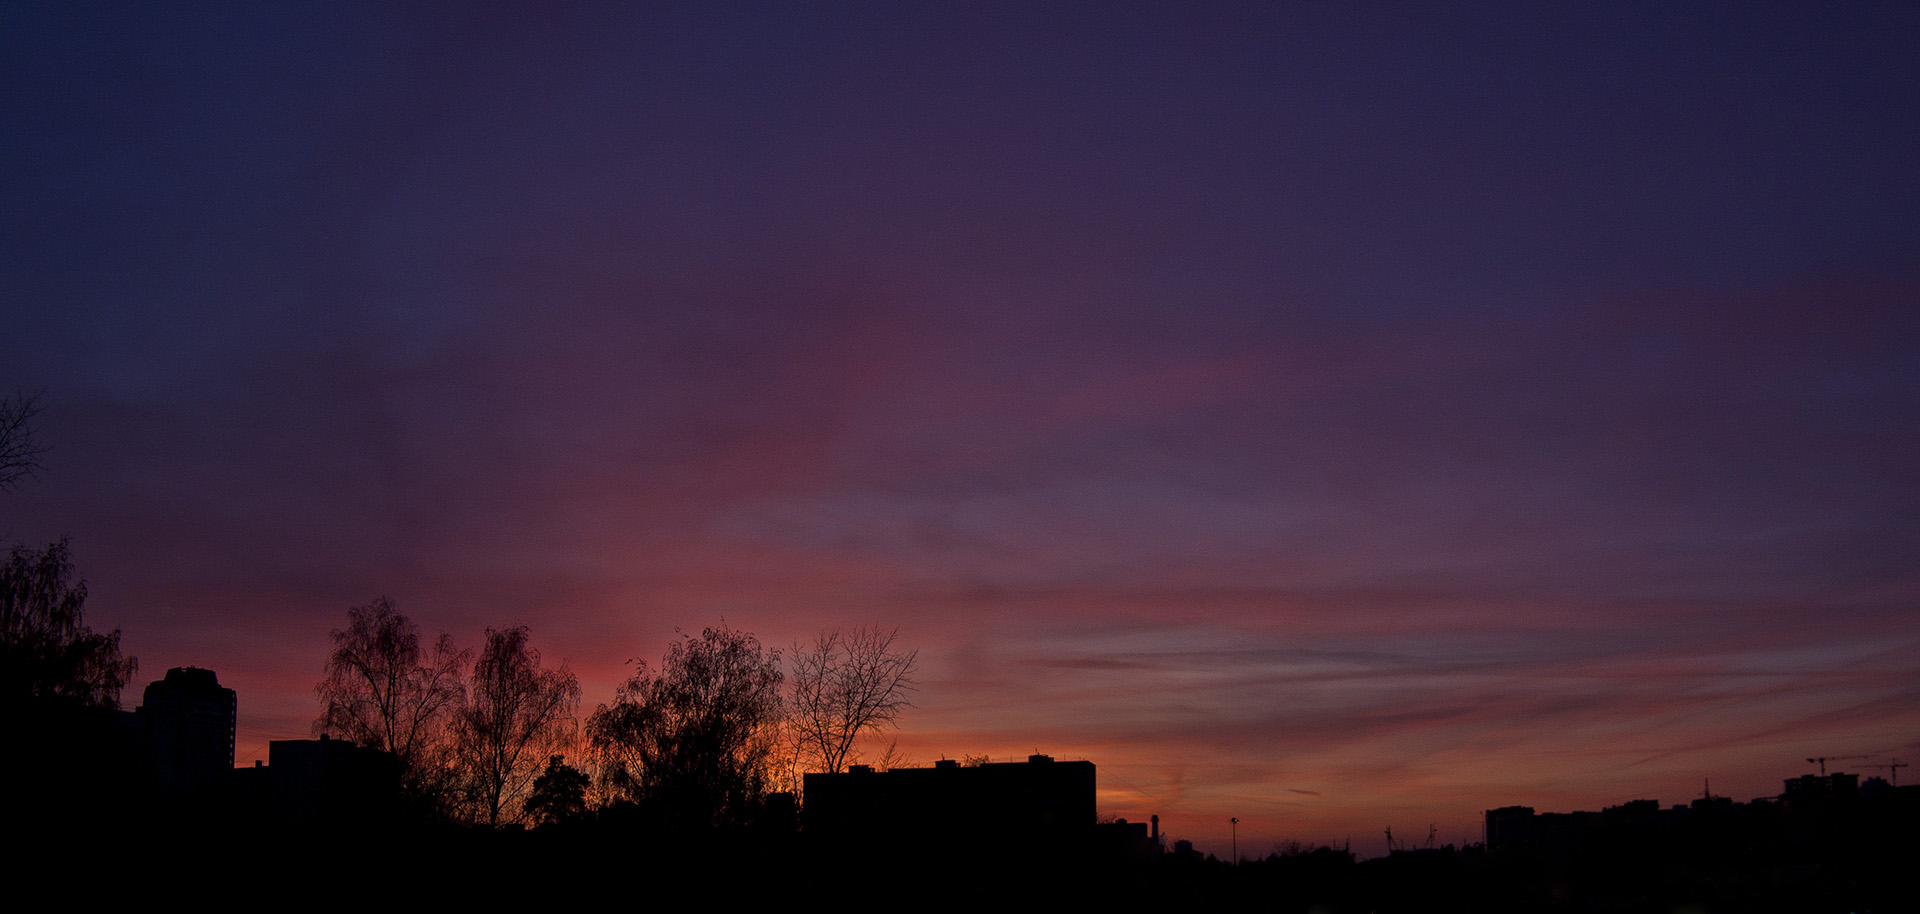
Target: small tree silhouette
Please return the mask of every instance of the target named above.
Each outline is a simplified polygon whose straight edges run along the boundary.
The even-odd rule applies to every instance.
[[[587,774],[565,763],[563,754],[554,754],[549,757],[546,768],[535,780],[524,804],[525,816],[537,826],[555,825],[579,818],[586,810],[586,792],[590,782]]]

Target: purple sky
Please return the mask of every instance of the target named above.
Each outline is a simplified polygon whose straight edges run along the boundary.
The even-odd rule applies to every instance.
[[[1380,831],[1477,841],[1480,810],[1513,802],[1560,810],[1697,794],[1771,795],[1815,755],[1920,756],[1920,7],[1909,4],[1294,7],[1286,4],[714,4],[390,9],[391,4],[151,5],[33,2],[0,4],[0,389],[41,390],[48,471],[0,504],[0,532],[32,544],[70,533],[96,627],[119,627],[147,682],[173,665],[209,666],[240,693],[241,764],[308,730],[329,630],[376,596],[473,646],[486,625],[527,623],[548,660],[571,663],[591,704],[608,700],[628,657],[658,658],[673,632],[725,621],[781,646],[826,626],[885,623],[920,650],[922,688],[900,741],[912,758],[1044,751],[1099,763],[1103,806],[1222,852],[1235,814],[1243,851],[1351,837],[1357,852],[1381,853]]]

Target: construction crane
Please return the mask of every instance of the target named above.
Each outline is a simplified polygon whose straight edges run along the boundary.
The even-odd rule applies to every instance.
[[[1806,762],[1810,764],[1818,763],[1820,767],[1820,773],[1822,777],[1826,776],[1826,763],[1830,761],[1840,761],[1870,758],[1865,755],[1848,755],[1850,756],[1828,757],[1821,757],[1807,758]]]
[[[1897,760],[1897,757],[1890,757],[1890,761],[1887,763],[1868,765],[1863,767],[1874,768],[1886,768],[1889,772],[1889,782],[1890,786],[1897,786],[1897,769],[1903,767],[1909,767],[1909,763],[1902,763]]]

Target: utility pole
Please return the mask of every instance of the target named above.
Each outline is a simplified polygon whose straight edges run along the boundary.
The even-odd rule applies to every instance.
[[[1234,860],[1234,866],[1239,866],[1240,860],[1237,848],[1237,829],[1238,817],[1230,817],[1230,823],[1232,831],[1232,845]]]

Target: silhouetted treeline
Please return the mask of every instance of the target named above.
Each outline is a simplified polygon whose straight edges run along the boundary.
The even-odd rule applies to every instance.
[[[962,819],[903,830],[880,825],[848,842],[844,831],[813,832],[785,794],[771,794],[748,815],[702,827],[639,802],[577,808],[538,827],[491,828],[405,814],[397,772],[377,766],[392,757],[337,741],[301,740],[295,748],[370,766],[332,798],[334,816],[303,822],[266,817],[236,794],[198,807],[196,816],[154,801],[121,806],[99,801],[115,791],[72,796],[71,815],[43,818],[16,859],[27,883],[71,878],[92,899],[133,899],[161,892],[261,892],[263,897],[342,890],[378,873],[383,901],[442,905],[599,902],[611,888],[643,884],[691,890],[701,903],[730,907],[791,899],[795,885],[857,885],[868,898],[898,892],[931,908],[1076,909],[1102,904],[1180,909],[1306,912],[1895,911],[1919,909],[1908,872],[1916,851],[1912,794],[1898,791],[1802,817],[1785,803],[1714,805],[1689,818],[1651,816],[1645,806],[1592,817],[1589,829],[1569,839],[1406,851],[1362,862],[1340,847],[1294,847],[1235,865],[1178,848],[1142,854],[1111,839],[1115,831],[1091,822],[1050,827]],[[103,866],[117,874],[109,887],[87,882],[86,873]],[[542,772],[570,778],[549,759]]]
[[[318,738],[272,741],[265,764],[233,769],[234,694],[211,671],[177,667],[147,687],[138,711],[118,710],[119,691],[134,670],[113,639],[84,628],[64,546],[14,550],[5,572],[1,710],[12,741],[6,759],[11,881],[21,899],[44,905],[235,895],[361,899],[432,906],[603,903],[607,892],[643,883],[708,905],[791,904],[800,886],[856,886],[863,897],[902,897],[938,909],[1118,906],[1297,912],[1920,911],[1910,867],[1920,852],[1920,789],[1840,773],[1791,779],[1780,797],[1743,804],[1711,796],[1677,807],[1642,800],[1593,813],[1539,813],[1517,806],[1487,812],[1488,845],[1400,851],[1362,862],[1344,848],[1293,846],[1232,866],[1132,822],[1096,822],[1094,765],[1035,754],[1025,762],[944,762],[928,767],[851,765],[853,740],[903,710],[913,654],[892,649],[891,633],[824,634],[807,653],[803,699],[787,699],[778,653],[723,625],[674,641],[658,666],[644,665],[590,716],[585,741],[571,740],[577,686],[564,666],[546,667],[522,626],[490,629],[477,656],[442,640],[424,648],[413,626],[384,600],[352,611],[326,667]],[[828,768],[795,780],[808,763]]]

